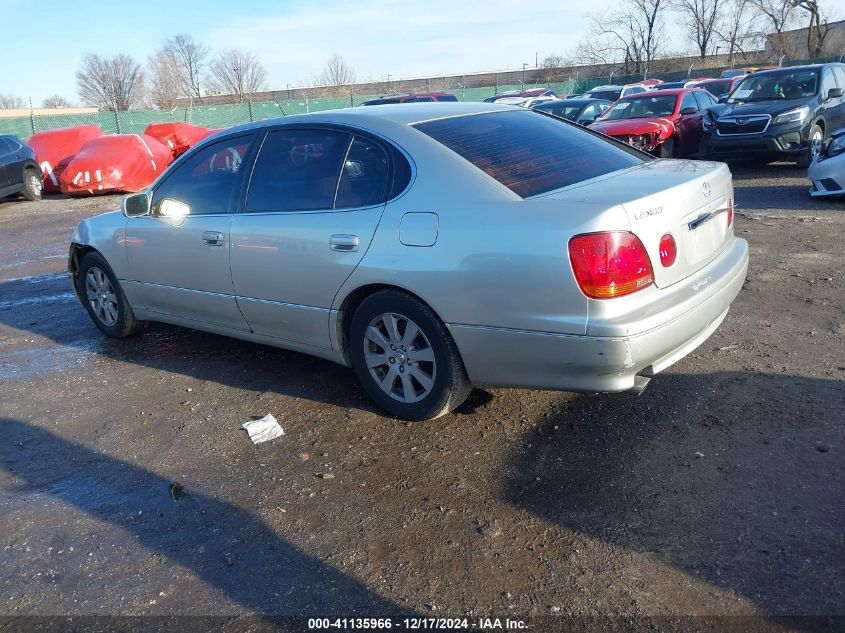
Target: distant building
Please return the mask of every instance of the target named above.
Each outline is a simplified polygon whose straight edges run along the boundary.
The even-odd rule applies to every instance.
[[[778,34],[770,34],[766,36],[765,49],[769,60],[777,60],[783,55],[786,60],[804,60],[809,59],[808,40],[808,27],[787,31]],[[845,20],[821,25],[821,32],[824,37],[822,57],[827,58],[839,58],[845,60]]]
[[[0,118],[10,118],[29,117],[32,112],[35,116],[56,115],[66,115],[93,114],[98,112],[98,109],[94,107],[68,107],[66,108],[36,108],[32,109],[28,108],[20,109],[0,109]]]

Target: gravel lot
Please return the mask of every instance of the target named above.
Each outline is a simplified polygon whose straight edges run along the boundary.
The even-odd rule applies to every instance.
[[[307,356],[163,325],[152,325],[144,336],[120,342],[103,339],[74,298],[64,273],[69,235],[79,219],[117,206],[118,197],[0,202],[0,536],[0,615],[185,614],[366,615],[585,616],[767,616],[845,616],[845,459],[845,200],[810,201],[803,172],[787,165],[736,171],[737,232],[752,245],[748,283],[718,332],[693,354],[658,376],[641,397],[478,389],[458,412],[429,423],[409,424],[387,418],[373,408],[348,369]],[[270,411],[280,420],[286,436],[255,448],[239,425]],[[812,619],[775,624],[778,630],[836,629],[844,620]],[[697,620],[675,625],[684,631],[702,624]]]

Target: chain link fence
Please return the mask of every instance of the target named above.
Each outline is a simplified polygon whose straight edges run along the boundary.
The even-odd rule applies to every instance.
[[[29,117],[0,118],[0,134],[13,134],[24,140],[37,132],[57,128],[89,124],[97,125],[106,133],[142,133],[148,124],[182,121],[212,128],[222,128],[253,121],[305,113],[358,106],[363,102],[380,95],[356,95],[351,96],[328,98],[301,98],[223,105],[201,105],[162,110],[155,109],[120,111],[104,111],[88,114],[38,115],[33,111]],[[566,81],[529,85],[514,84],[474,88],[455,87],[450,90],[462,101],[477,102],[498,92],[543,87],[553,89],[558,95],[577,94],[585,92],[598,85],[611,83],[618,84],[635,83],[643,79],[640,75],[618,75],[609,77],[570,79]],[[653,76],[664,81],[678,81],[688,77],[687,70],[671,73],[662,73]],[[719,67],[700,71],[700,76],[719,77],[722,70],[728,67]]]

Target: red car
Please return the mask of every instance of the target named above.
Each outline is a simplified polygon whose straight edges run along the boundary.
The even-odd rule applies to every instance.
[[[703,112],[718,102],[708,91],[696,88],[645,92],[628,96],[617,101],[589,128],[664,158],[683,158],[698,152],[702,133]]]

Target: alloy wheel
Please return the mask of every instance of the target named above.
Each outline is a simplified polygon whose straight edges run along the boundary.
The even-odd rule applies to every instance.
[[[388,395],[399,402],[408,403],[418,402],[427,396],[434,386],[436,375],[436,364],[434,352],[428,339],[416,323],[403,315],[392,313],[387,313],[378,316],[371,321],[364,334],[364,358],[371,376],[378,386]]]
[[[117,298],[113,287],[108,277],[100,268],[91,266],[87,272],[85,280],[86,293],[89,303],[96,318],[108,327],[114,326],[118,319],[118,309]]]
[[[29,189],[35,196],[40,197],[41,195],[43,186],[40,178],[34,174],[28,175],[28,185]]]

